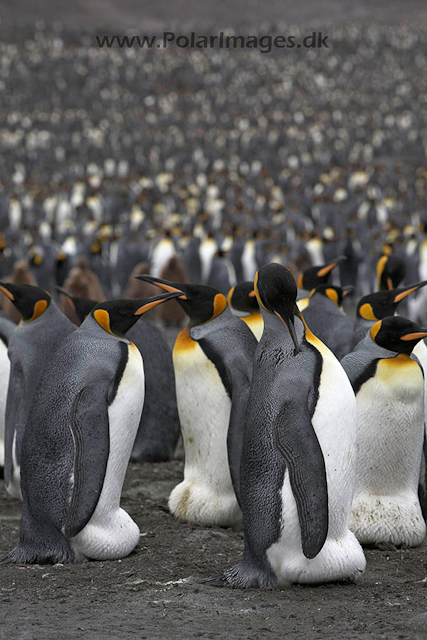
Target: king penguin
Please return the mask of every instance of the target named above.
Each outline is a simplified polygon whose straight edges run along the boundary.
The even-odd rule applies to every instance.
[[[404,278],[406,273],[406,266],[403,258],[391,254],[381,256],[377,264],[377,290],[382,291],[391,290],[398,287]]]
[[[424,382],[422,369],[419,363],[411,354],[415,345],[427,335],[427,330],[422,329],[415,323],[403,317],[393,316],[375,323],[353,352],[341,361],[356,393],[358,444],[356,483],[350,526],[362,544],[389,543],[396,546],[418,546],[424,538],[426,530],[417,494],[424,437]]]
[[[245,413],[249,394],[253,357],[257,343],[250,329],[238,318],[232,315],[224,295],[213,288],[203,285],[175,283],[144,275],[137,278],[156,284],[166,291],[180,292],[181,296],[177,298],[189,317],[189,324],[177,337],[173,353],[178,408],[185,451],[184,479],[172,492],[169,499],[169,507],[172,513],[181,520],[190,521],[209,526],[230,526],[241,522],[241,512],[238,504],[240,481],[240,462]]]
[[[127,337],[139,349],[144,363],[145,385],[144,405],[139,426],[130,458],[132,462],[163,462],[173,459],[180,433],[180,428],[176,397],[174,372],[172,358],[172,351],[161,328],[149,321],[142,319],[127,332]],[[92,310],[98,303],[92,300],[71,295],[63,289],[57,288],[68,299],[81,324]]]
[[[6,406],[5,433],[5,462],[4,473],[7,492],[15,498],[21,498],[20,479],[20,463],[22,440],[28,415],[32,410],[32,399],[41,375],[46,366],[50,356],[66,336],[75,331],[76,327],[57,308],[49,293],[35,286],[22,284],[0,283],[0,289],[15,306],[22,316],[22,320],[10,336],[8,347],[8,353],[10,360],[10,375]]]
[[[346,260],[346,256],[339,256],[330,263],[323,265],[309,267],[300,274],[297,280],[297,285],[301,290],[298,295],[298,300],[297,304],[298,308],[301,312],[308,306],[309,300],[309,293],[314,289],[324,284],[328,284],[330,280],[332,271],[343,261]]]
[[[354,327],[354,323],[341,308],[343,298],[352,292],[353,287],[344,289],[330,285],[323,285],[313,290],[310,294],[308,306],[303,310],[303,315],[306,322],[313,334],[327,346],[339,360],[340,360],[352,350],[353,345]]]
[[[233,314],[237,315],[249,327],[256,338],[259,342],[263,331],[264,323],[256,297],[253,282],[245,281],[231,288],[228,294],[227,299]]]
[[[405,287],[388,290],[380,291],[364,296],[359,300],[356,310],[356,321],[353,342],[354,346],[365,337],[370,328],[378,321],[395,314],[398,305],[412,293],[417,291],[426,285],[427,281],[422,281]]]
[[[34,396],[23,440],[21,464],[23,504],[19,544],[5,559],[10,562],[30,564],[35,563],[71,563],[87,558],[105,560],[126,557],[135,547],[139,538],[139,527],[120,506],[120,497],[126,469],[143,407],[144,370],[141,356],[137,348],[124,335],[147,310],[177,294],[168,294],[149,299],[108,301],[97,305],[79,328],[64,340],[50,359]]]
[[[307,328],[296,306],[297,288],[291,273],[285,266],[270,263],[259,270],[255,279],[255,288],[264,319],[264,331],[255,354],[252,383],[246,416],[241,463],[240,499],[243,514],[245,547],[243,561],[210,581],[241,588],[270,587],[295,583],[317,583],[356,579],[365,567],[365,558],[359,543],[348,527],[355,480],[356,402],[350,383],[338,360]]]
[[[6,403],[10,372],[10,362],[8,354],[8,346],[9,340],[16,326],[6,315],[0,312],[0,478],[4,478],[4,455],[5,423]]]

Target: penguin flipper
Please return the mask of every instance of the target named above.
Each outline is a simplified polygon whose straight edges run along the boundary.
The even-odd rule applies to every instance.
[[[67,538],[72,538],[83,529],[90,519],[95,509],[103,487],[109,453],[108,387],[107,381],[104,386],[100,388],[100,384],[85,386],[76,397],[72,411],[71,428],[75,445],[74,485],[72,497],[64,529]]]
[[[301,402],[288,401],[282,408],[276,418],[274,431],[277,448],[285,460],[289,473],[290,484],[296,502],[301,532],[302,549],[305,556],[310,559],[314,558],[321,550],[326,540],[328,532],[328,495],[325,463],[322,450],[311,422],[311,417],[307,408],[303,408]]]

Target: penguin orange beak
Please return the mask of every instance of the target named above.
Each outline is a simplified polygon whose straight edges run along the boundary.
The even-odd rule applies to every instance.
[[[334,261],[328,264],[323,267],[317,272],[317,276],[319,277],[323,277],[330,273],[338,264],[346,260],[346,256],[338,256]]]
[[[138,308],[134,313],[134,315],[138,316],[142,315],[150,310],[156,306],[168,300],[175,298],[181,297],[181,291],[175,291],[171,292],[147,299],[147,302]]]
[[[7,289],[7,284],[2,282],[0,284],[0,291],[4,293],[9,300],[14,301],[15,299],[15,298],[11,292]]]
[[[351,295],[355,292],[355,287],[352,285],[348,285],[342,289],[342,293],[343,297],[345,297]]]
[[[424,338],[427,337],[427,330],[422,330],[419,332],[409,333],[402,336],[401,335],[401,340],[406,341],[419,340]]]
[[[188,299],[184,292],[178,288],[168,281],[158,278],[144,274],[144,275],[135,276],[136,279],[143,281],[148,282],[157,286],[167,292],[174,293],[180,293],[181,295],[173,297],[178,297],[182,300],[186,300]]]
[[[400,302],[408,296],[413,292],[418,290],[426,285],[427,285],[427,281],[424,281],[414,285],[409,285],[408,287],[400,289],[400,293],[397,294],[394,299],[394,303],[398,304]]]

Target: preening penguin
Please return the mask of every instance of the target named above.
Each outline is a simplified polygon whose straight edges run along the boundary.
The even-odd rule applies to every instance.
[[[144,405],[139,426],[131,454],[131,462],[163,462],[173,458],[180,433],[180,428],[176,397],[174,372],[172,358],[172,351],[162,330],[151,322],[141,319],[127,333],[127,337],[139,349],[144,363],[145,385]],[[98,302],[89,299],[72,296],[62,289],[58,288],[69,301],[81,324]]]
[[[323,285],[313,290],[310,294],[308,306],[304,309],[303,314],[305,320],[312,333],[328,347],[333,353],[340,360],[352,350],[353,345],[354,327],[354,323],[341,308],[343,298],[352,292],[353,287],[344,289],[330,285]]]
[[[356,485],[350,527],[361,543],[390,543],[394,545],[416,546],[422,543],[426,530],[417,494],[424,435],[424,382],[422,369],[419,364],[411,355],[414,346],[427,335],[427,331],[405,318],[394,315],[374,324],[363,341],[359,343],[354,351],[342,360],[342,364],[353,386],[357,402],[358,453],[357,460]]]
[[[21,315],[22,320],[10,336],[8,347],[10,362],[10,375],[6,406],[5,431],[5,467],[4,472],[7,491],[15,498],[21,498],[20,479],[20,464],[22,440],[28,415],[32,409],[32,400],[41,375],[47,365],[50,356],[66,336],[75,331],[76,327],[57,308],[49,293],[35,286],[22,284],[0,283],[0,289],[14,305]]]
[[[246,417],[241,464],[240,497],[245,529],[245,550],[242,562],[211,580],[237,587],[269,587],[294,583],[316,583],[354,579],[366,568],[363,551],[348,526],[355,479],[356,409],[355,397],[347,377],[338,360],[306,327],[296,307],[297,288],[290,271],[280,264],[269,264],[259,270],[254,283],[264,319],[264,331],[255,354],[252,383]]]
[[[245,281],[231,288],[227,297],[228,302],[233,314],[237,315],[251,330],[258,341],[262,335],[264,324],[256,296],[253,283]]]
[[[34,396],[23,440],[21,465],[23,504],[19,545],[5,558],[11,562],[22,563],[75,562],[87,557],[94,559],[116,559],[129,555],[139,540],[139,528],[120,506],[120,496],[127,465],[143,407],[144,376],[142,358],[137,348],[124,336],[142,314],[154,306],[177,295],[173,293],[149,299],[109,301],[96,305],[79,329],[64,340],[52,357]]]
[[[238,318],[232,315],[224,296],[211,287],[170,282],[147,276],[138,276],[143,280],[154,283],[167,291],[181,292],[181,296],[177,298],[189,317],[189,325],[178,334],[173,353],[178,408],[185,451],[184,480],[173,490],[169,499],[169,506],[173,514],[182,520],[191,521],[210,526],[229,526],[241,521],[241,514],[235,494],[239,494],[239,476],[242,436],[251,377],[253,355],[256,347],[256,340],[249,328]]]

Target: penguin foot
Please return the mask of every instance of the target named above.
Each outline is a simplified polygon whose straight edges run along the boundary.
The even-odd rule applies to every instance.
[[[37,550],[28,546],[18,545],[8,554],[1,560],[1,563],[18,564],[69,564],[75,562],[75,556],[71,548],[64,548],[55,550],[47,549]]]
[[[248,589],[250,588],[273,589],[278,585],[275,576],[246,563],[240,563],[218,575],[202,580],[202,582],[219,587],[226,586],[234,588]]]

